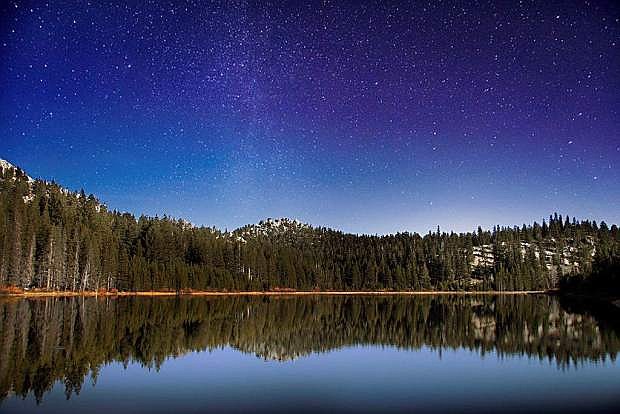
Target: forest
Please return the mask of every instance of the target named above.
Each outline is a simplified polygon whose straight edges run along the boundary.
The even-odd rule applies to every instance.
[[[33,180],[18,168],[3,168],[0,177],[0,286],[22,290],[81,291],[267,291],[281,289],[308,290],[486,290],[510,291],[519,290],[542,290],[565,286],[577,291],[583,286],[597,286],[601,289],[618,292],[618,264],[620,260],[620,234],[617,226],[555,214],[539,223],[462,233],[436,231],[423,235],[408,232],[382,236],[349,234],[322,227],[314,227],[289,221],[285,231],[277,231],[263,223],[226,232],[210,227],[197,227],[183,220],[166,217],[136,217],[131,214],[108,210],[97,198],[84,192],[71,192],[53,182]]]
[[[22,300],[7,298],[0,300],[0,364],[0,401],[9,391],[25,398],[31,391],[39,402],[57,381],[62,381],[67,398],[80,391],[87,377],[95,384],[100,368],[115,361],[125,366],[134,363],[157,370],[168,358],[191,352],[230,347],[267,360],[286,361],[347,346],[374,345],[413,349],[428,347],[441,354],[445,350],[464,348],[491,357],[502,358],[506,355],[521,355],[554,363],[561,369],[577,369],[585,361],[615,361],[620,347],[618,308],[594,312],[591,307],[573,309],[555,296],[543,295],[382,297],[369,295],[325,297],[216,297],[204,298],[176,296],[164,298],[140,297],[101,297],[41,298]]]

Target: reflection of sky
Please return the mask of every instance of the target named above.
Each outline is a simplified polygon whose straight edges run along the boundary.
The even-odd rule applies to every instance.
[[[119,362],[102,368],[94,388],[87,380],[80,395],[65,402],[64,386],[57,384],[51,393],[45,396],[38,412],[85,412],[96,413],[145,412],[260,411],[302,412],[319,410],[370,411],[432,410],[441,411],[491,411],[513,409],[575,411],[592,410],[620,405],[620,370],[615,362],[591,363],[559,370],[557,363],[517,356],[500,357],[491,352],[482,357],[478,353],[459,349],[439,352],[424,348],[418,351],[402,351],[391,347],[357,346],[322,354],[315,354],[290,362],[267,361],[229,348],[208,352],[193,353],[165,362],[159,372],[132,363],[125,370]],[[30,412],[35,402],[29,397],[26,401],[10,399],[0,407],[1,412]]]

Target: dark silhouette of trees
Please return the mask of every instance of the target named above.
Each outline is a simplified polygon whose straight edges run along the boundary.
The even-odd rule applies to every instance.
[[[536,290],[568,285],[577,286],[591,279],[591,283],[617,285],[620,238],[616,225],[571,219],[555,214],[540,224],[510,228],[496,226],[491,232],[478,228],[476,232],[459,234],[442,232],[438,229],[423,236],[406,232],[387,236],[353,235],[321,227],[315,228],[291,221],[263,222],[258,226],[246,226],[232,232],[223,232],[213,228],[193,226],[184,221],[167,217],[135,217],[129,214],[109,210],[94,197],[81,192],[72,193],[52,182],[32,181],[20,170],[7,168],[0,177],[0,286],[11,285],[26,289],[42,289],[68,291],[119,290],[126,291],[149,290],[267,290],[281,288],[306,290]]]

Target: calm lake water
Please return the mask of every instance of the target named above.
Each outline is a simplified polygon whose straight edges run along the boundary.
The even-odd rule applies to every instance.
[[[615,359],[620,349],[620,320],[617,307],[565,302],[556,296],[451,296],[383,297],[371,296],[135,298],[59,298],[0,301],[0,412],[108,413],[139,412],[334,412],[444,412],[551,411],[564,412],[611,411],[620,409],[620,367]]]

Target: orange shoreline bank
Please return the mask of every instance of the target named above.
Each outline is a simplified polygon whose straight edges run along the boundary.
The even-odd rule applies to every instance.
[[[536,291],[241,291],[235,292],[213,291],[195,291],[187,292],[165,291],[142,291],[102,292],[88,291],[82,292],[60,291],[28,291],[20,293],[12,293],[0,294],[0,297],[23,297],[27,298],[38,297],[106,297],[129,296],[164,296],[168,297],[173,296],[340,296],[344,295],[351,296],[361,295],[384,296],[406,296],[429,295],[524,295],[547,294],[557,293],[557,290],[540,290]]]

